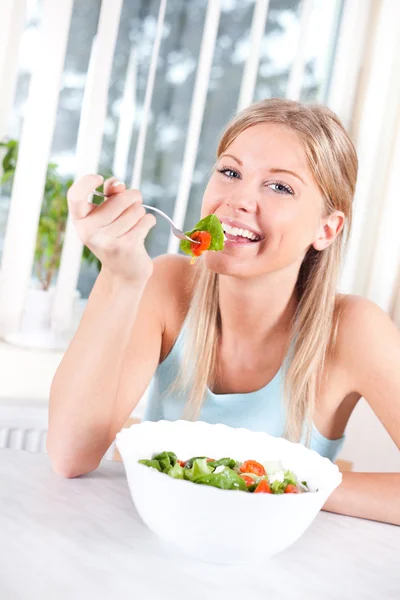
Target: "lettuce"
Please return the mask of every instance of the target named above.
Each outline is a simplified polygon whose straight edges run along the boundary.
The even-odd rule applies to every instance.
[[[287,484],[292,484],[296,486],[297,486],[297,479],[295,475],[291,471],[287,470],[284,474],[284,482],[287,486]]]
[[[202,456],[196,456],[198,457],[193,457],[189,459],[185,462],[185,469],[191,469],[195,460],[205,459],[208,457]]]
[[[194,480],[195,483],[208,485],[222,489],[239,490],[246,491],[247,487],[245,481],[234,471],[226,467],[224,470],[217,474],[213,473],[202,475],[198,477]]]
[[[158,461],[160,465],[162,472],[166,472],[172,467],[174,467],[177,462],[177,457],[175,453],[171,452],[162,452],[154,457],[153,460]]]
[[[223,250],[224,246],[224,234],[221,223],[215,215],[208,215],[208,216],[199,221],[195,227],[191,231],[185,232],[190,238],[190,235],[197,231],[208,231],[211,235],[211,243],[208,250],[217,251]],[[191,243],[187,240],[181,240],[180,245],[181,251],[188,255],[193,256],[191,248]]]
[[[149,460],[145,459],[139,460],[139,463],[155,469],[176,479],[187,480],[197,484],[203,484],[221,489],[238,490],[249,492],[254,492],[259,482],[264,479],[268,480],[272,472],[283,471],[283,481],[275,480],[270,484],[271,492],[275,494],[284,494],[288,484],[298,487],[300,492],[309,492],[306,481],[300,483],[294,473],[289,470],[284,470],[281,462],[273,461],[265,464],[268,475],[259,477],[252,473],[246,474],[239,473],[237,469],[242,465],[229,457],[213,460],[203,456],[192,457],[184,463],[178,460],[176,454],[172,452],[162,452]],[[254,483],[248,487],[242,476],[247,474],[253,479]],[[218,467],[223,470],[215,472]]]
[[[212,469],[208,466],[206,458],[195,458],[192,467],[189,469],[185,467],[184,472],[184,478],[194,482],[198,481],[196,480],[203,475],[208,475],[212,473]]]
[[[208,462],[208,466],[214,469],[218,467],[219,466],[225,466],[231,469],[235,468],[236,462],[234,459],[228,458],[223,458],[221,459]]]
[[[176,463],[175,466],[170,469],[167,473],[169,476],[178,479],[184,479],[184,470],[180,465],[179,463]]]
[[[272,493],[277,494],[282,494],[285,492],[286,484],[285,482],[281,482],[277,480],[270,485],[272,492]]]

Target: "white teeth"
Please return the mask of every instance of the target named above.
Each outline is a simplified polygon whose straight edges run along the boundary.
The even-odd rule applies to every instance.
[[[222,223],[223,230],[231,235],[244,237],[249,239],[252,240],[256,240],[260,239],[260,236],[248,230],[235,227],[231,227],[231,226],[225,223]]]

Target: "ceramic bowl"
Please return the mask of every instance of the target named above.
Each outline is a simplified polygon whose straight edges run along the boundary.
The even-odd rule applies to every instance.
[[[259,562],[289,547],[306,531],[334,489],[340,484],[342,477],[337,466],[328,459],[301,445],[263,433],[200,422],[174,421],[160,421],[137,424],[118,433],[116,443],[122,457],[133,502],[144,523],[170,548],[174,547],[186,554],[201,560],[228,564]],[[207,456],[215,458],[230,457],[240,461],[251,459],[261,462],[280,461],[285,469],[291,469],[301,481],[307,481],[310,493],[277,495],[269,494],[252,494],[240,491],[223,490],[182,480],[178,480],[138,463],[138,459],[149,458],[165,450],[174,452],[181,461],[194,456]]]

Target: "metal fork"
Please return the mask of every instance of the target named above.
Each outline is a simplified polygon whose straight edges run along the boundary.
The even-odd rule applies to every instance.
[[[143,207],[146,209],[151,210],[159,214],[167,220],[171,227],[172,232],[178,239],[185,240],[189,241],[193,243],[201,243],[198,241],[192,239],[188,236],[181,230],[177,228],[175,224],[169,216],[159,209],[154,207],[143,204]],[[110,197],[96,190],[95,189],[92,193],[97,196],[101,197],[106,199]],[[88,201],[92,204],[96,205],[93,201]]]

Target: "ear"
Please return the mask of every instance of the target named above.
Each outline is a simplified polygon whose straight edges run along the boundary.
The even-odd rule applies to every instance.
[[[340,211],[336,211],[323,218],[317,232],[317,235],[312,245],[316,251],[321,251],[328,247],[333,243],[344,227],[345,219],[344,213]]]

